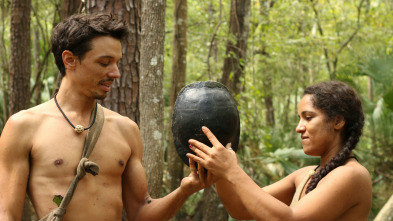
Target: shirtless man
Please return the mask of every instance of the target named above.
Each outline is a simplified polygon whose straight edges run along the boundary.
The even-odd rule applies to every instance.
[[[36,211],[38,218],[41,219],[57,206],[53,199],[55,195],[64,195],[75,175],[75,170],[81,158],[83,146],[87,131],[78,134],[58,109],[63,111],[72,124],[88,127],[92,111],[95,107],[96,99],[103,99],[109,91],[113,80],[120,77],[117,65],[122,56],[121,39],[127,35],[127,28],[123,23],[106,14],[79,15],[69,18],[57,25],[53,32],[52,41],[52,49],[57,65],[63,76],[62,82],[57,96],[58,108],[54,99],[32,108],[20,112],[12,116],[5,125],[0,141],[0,221],[17,221],[21,220],[25,195],[27,191]],[[158,199],[151,199],[148,194],[145,174],[142,164],[142,145],[138,127],[135,122],[108,109],[104,109],[105,119],[102,131],[89,160],[98,164],[101,172],[96,176],[88,174],[80,181],[64,216],[63,221],[121,220],[123,206],[127,214],[128,220],[168,220],[177,212],[189,196],[204,187],[202,180],[197,174],[196,168],[192,166],[190,175],[182,180],[180,187],[165,197]]]

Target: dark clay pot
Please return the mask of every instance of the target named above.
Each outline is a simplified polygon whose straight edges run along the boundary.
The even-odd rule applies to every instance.
[[[189,162],[186,153],[196,154],[190,150],[188,140],[193,139],[197,140],[211,147],[212,145],[201,129],[204,126],[208,127],[224,146],[230,142],[234,151],[236,151],[239,143],[240,127],[240,121],[236,103],[227,88],[220,83],[212,81],[195,82],[186,86],[180,91],[175,104],[172,117],[172,131],[176,150],[181,159],[189,166]]]

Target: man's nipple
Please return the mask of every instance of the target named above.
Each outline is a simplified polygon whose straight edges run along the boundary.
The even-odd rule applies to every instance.
[[[59,159],[61,158],[57,159],[54,161],[54,165],[57,166],[59,166],[63,164],[63,159]]]

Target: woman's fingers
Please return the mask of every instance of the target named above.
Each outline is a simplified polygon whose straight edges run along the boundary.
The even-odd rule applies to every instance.
[[[210,155],[211,151],[212,151],[210,147],[196,140],[192,139],[190,139],[189,142],[191,150],[193,150],[197,155],[203,157],[201,158],[205,158],[206,155]],[[207,127],[203,126],[202,129],[202,130],[209,140],[212,145],[213,143],[213,148],[219,149],[221,148],[225,148],[219,141],[215,136]]]
[[[205,170],[202,166],[202,165],[198,163],[198,170],[199,178],[204,185],[206,186],[206,181]]]
[[[196,161],[198,163],[201,164],[202,164],[203,159],[193,154],[189,153],[187,153],[186,156],[194,162],[194,165]],[[197,170],[195,169],[195,173]],[[195,167],[195,164],[194,166]]]
[[[223,146],[211,131],[207,127],[204,126],[203,125],[202,130],[209,140],[213,145],[215,147]]]
[[[231,143],[229,143],[224,147],[228,150],[232,150],[233,152],[233,149],[231,147]]]
[[[199,145],[197,146],[190,143],[189,148],[194,152],[201,158],[204,159],[208,156],[210,148],[203,144],[201,143],[196,145]]]
[[[209,187],[214,183],[213,179],[214,180],[211,173],[209,173],[199,162],[198,164],[198,168],[197,170],[195,164],[196,162],[191,158],[189,158],[190,168],[194,175],[198,174],[200,180],[204,187]],[[191,154],[189,154],[193,156],[195,155]],[[199,171],[198,172],[198,173],[195,172]]]
[[[193,159],[189,158],[189,163],[191,172],[196,175],[197,174],[197,170],[195,165],[195,161]]]

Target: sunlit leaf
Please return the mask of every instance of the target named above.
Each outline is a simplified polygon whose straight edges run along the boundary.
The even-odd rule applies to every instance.
[[[53,203],[54,202],[58,205],[56,206],[60,206],[61,203],[64,197],[60,195],[55,195],[53,199]]]

